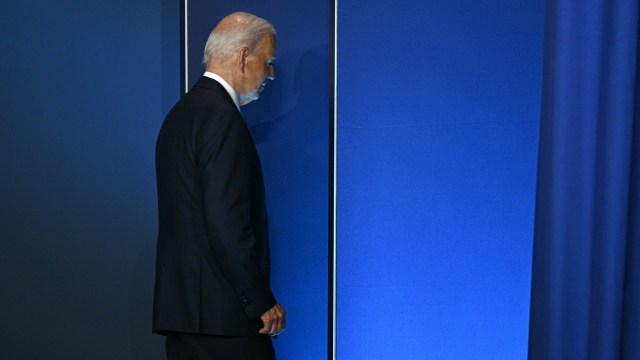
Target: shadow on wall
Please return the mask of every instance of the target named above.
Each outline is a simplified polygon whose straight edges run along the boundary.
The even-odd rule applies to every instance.
[[[325,47],[317,47],[291,59],[283,55],[283,63],[294,64],[276,71],[276,80],[268,87],[263,99],[247,107],[247,119],[260,154],[265,176],[269,214],[272,263],[272,286],[280,302],[284,304],[288,314],[288,331],[280,341],[276,342],[276,350],[282,359],[326,359],[327,295],[327,261],[329,132],[330,123],[328,61]]]
[[[276,78],[270,89],[263,94],[260,102],[266,104],[263,112],[256,114],[252,114],[249,120],[252,125],[251,130],[256,144],[267,143],[270,139],[271,133],[281,126],[289,128],[316,129],[329,126],[327,116],[329,109],[325,112],[313,114],[308,114],[309,109],[317,108],[318,96],[327,98],[331,95],[327,92],[319,93],[317,84],[327,84],[326,72],[317,70],[327,66],[326,47],[320,47],[312,51],[305,52],[299,60],[294,73],[292,92],[287,94],[285,87],[274,84],[281,78],[285,79],[289,75],[276,69]],[[308,132],[304,133],[289,131],[298,135],[299,143],[304,143],[311,139],[319,138],[320,134]],[[270,104],[287,104],[292,102],[296,103],[292,108],[280,114],[281,109],[272,109]],[[326,142],[326,136],[319,140]]]

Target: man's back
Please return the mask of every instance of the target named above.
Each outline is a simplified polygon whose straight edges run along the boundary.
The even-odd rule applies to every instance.
[[[169,331],[220,335],[257,336],[262,325],[259,316],[275,304],[265,273],[267,255],[266,218],[262,174],[255,147],[241,115],[223,87],[214,80],[203,77],[183,99],[171,110],[161,128],[156,147],[156,165],[158,188],[159,226],[156,274],[156,291],[154,301],[154,331],[161,333]]]

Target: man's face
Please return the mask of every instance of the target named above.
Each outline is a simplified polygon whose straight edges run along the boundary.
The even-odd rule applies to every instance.
[[[270,34],[264,37],[254,52],[247,56],[245,68],[243,85],[239,95],[240,105],[245,105],[254,100],[258,99],[267,82],[275,78],[275,74],[273,64],[275,57],[275,37]]]

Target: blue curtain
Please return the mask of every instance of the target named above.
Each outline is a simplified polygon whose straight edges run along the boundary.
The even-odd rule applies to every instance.
[[[640,86],[638,64],[638,0],[548,0],[546,6],[544,71],[536,208],[529,348],[529,359],[640,359],[640,106]]]

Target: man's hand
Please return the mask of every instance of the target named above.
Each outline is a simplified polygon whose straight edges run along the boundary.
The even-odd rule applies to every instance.
[[[264,326],[259,332],[262,334],[267,334],[271,336],[276,336],[280,334],[285,329],[286,325],[285,315],[285,311],[280,304],[276,304],[270,309],[265,312],[261,317]]]

